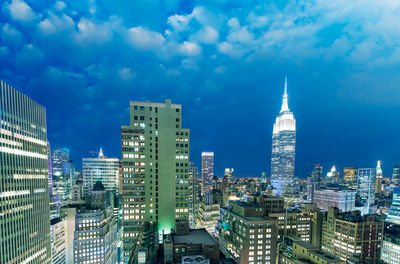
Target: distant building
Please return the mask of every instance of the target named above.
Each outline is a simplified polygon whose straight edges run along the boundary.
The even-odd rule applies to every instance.
[[[0,263],[51,263],[49,196],[48,151],[46,116],[46,109],[35,101],[4,82],[0,80],[0,199]]]
[[[356,189],[357,185],[357,181],[358,169],[357,167],[345,167],[343,171],[343,179],[345,183],[349,188],[353,188]]]
[[[400,164],[398,164],[394,166],[393,170],[392,179],[392,183],[395,185],[399,186],[400,184]]]
[[[214,152],[202,152],[202,170],[201,175],[202,191],[202,195],[203,195],[207,192],[212,190],[213,185],[214,171]]]
[[[313,179],[317,182],[317,186],[318,188],[321,184],[323,180],[323,166],[319,164],[314,164],[314,168],[311,175]]]
[[[377,215],[369,215],[361,216],[360,211],[356,211],[343,213],[339,213],[338,208],[330,208],[324,217],[322,231],[322,240],[321,249],[342,259],[350,263],[355,263],[359,264],[364,263],[377,263],[380,258],[383,235],[383,222],[377,219]]]
[[[216,227],[220,212],[220,205],[222,196],[221,192],[217,191],[218,190],[213,190],[213,191],[205,193],[203,199],[199,204],[197,216],[195,220],[195,228],[205,228],[213,237],[215,234],[215,227]]]
[[[197,263],[201,264],[216,263],[220,263],[220,246],[205,229],[189,229],[189,223],[185,220],[177,220],[175,225],[176,229],[175,232],[164,236],[164,263],[168,264],[177,263]]]
[[[362,214],[369,214],[374,212],[375,197],[376,179],[376,169],[374,168],[360,168],[362,169],[358,169],[358,173],[357,178],[358,178],[357,185],[357,194],[360,198],[361,203],[363,207],[361,208]]]
[[[391,206],[389,210],[387,221],[400,225],[400,187],[395,187],[393,191],[392,205]]]
[[[341,188],[329,188],[328,187],[324,188],[318,189],[314,191],[314,203],[316,203],[318,208],[324,211],[328,211],[329,208],[334,207],[338,208],[340,212],[344,212],[353,211],[355,208],[356,191],[352,190],[348,190]]]
[[[189,189],[188,187],[189,195],[189,223],[191,228],[194,228],[195,223],[195,219],[197,215],[197,212],[200,201],[201,193],[201,187],[200,180],[198,176],[199,174],[198,167],[195,166],[193,162],[190,162],[189,167],[190,174],[189,175]]]
[[[381,167],[381,161],[379,161],[377,162],[376,173],[376,182],[375,193],[378,194],[383,192],[383,183],[382,185],[383,179],[383,175]]]
[[[285,77],[285,88],[282,105],[279,115],[277,117],[273,127],[272,144],[271,167],[271,185],[274,187],[276,195],[281,196],[285,194],[292,197],[296,193],[297,189],[294,183],[295,157],[296,135],[296,123],[293,114],[289,109],[288,104],[287,84],[287,80]]]
[[[59,194],[61,203],[64,204],[70,199],[69,194],[70,187],[71,183],[70,174],[70,169],[72,169],[70,158],[70,150],[67,148],[58,148],[53,150],[52,159],[53,181],[53,189],[58,196]]]
[[[331,169],[327,174],[325,180],[324,179],[325,184],[336,183],[338,183],[340,179],[339,177],[340,177],[339,173],[336,169],[336,167],[334,164]]]
[[[96,181],[100,180],[104,186],[106,190],[111,192],[117,195],[119,188],[119,171],[120,163],[119,159],[115,158],[109,158],[104,155],[101,148],[99,154],[97,158],[82,158],[82,169],[84,192],[86,197],[90,197],[91,191]]]

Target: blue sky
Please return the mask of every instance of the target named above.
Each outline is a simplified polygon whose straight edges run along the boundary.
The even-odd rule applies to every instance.
[[[345,166],[373,167],[381,158],[385,177],[391,174],[392,165],[400,162],[399,118],[400,108],[399,72],[400,50],[400,2],[393,0],[369,1],[263,1],[241,0],[173,0],[113,1],[105,0],[47,1],[10,0],[1,2],[0,29],[0,77],[29,95],[47,107],[48,134],[52,147],[69,146],[76,164],[80,167],[81,158],[90,156],[89,151],[103,148],[106,155],[120,157],[120,126],[129,124],[129,100],[163,101],[167,98],[183,105],[183,127],[191,129],[191,159],[199,166],[201,151],[215,151],[216,175],[222,175],[224,167],[234,167],[237,176],[256,176],[263,170],[269,171],[272,126],[280,107],[285,75],[288,76],[289,105],[297,121],[296,176],[305,177],[312,169],[312,163],[322,163],[326,169],[335,163],[340,170]]]

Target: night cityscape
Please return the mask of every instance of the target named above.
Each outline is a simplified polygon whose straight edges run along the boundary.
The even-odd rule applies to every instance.
[[[377,1],[288,1],[226,0],[109,1],[101,0],[61,1],[5,0],[0,4],[0,264],[35,264],[39,263],[70,264],[248,264],[400,264],[400,141],[399,136],[400,84],[400,2],[389,0]]]

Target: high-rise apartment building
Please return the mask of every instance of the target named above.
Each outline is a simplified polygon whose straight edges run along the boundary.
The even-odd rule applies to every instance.
[[[360,198],[361,203],[363,207],[359,209],[362,211],[362,214],[368,214],[373,213],[374,209],[373,206],[375,203],[375,199],[376,177],[376,169],[374,168],[360,168],[362,169],[358,169],[357,182],[357,194]]]
[[[287,84],[287,79],[285,79],[285,88],[281,110],[277,117],[273,127],[272,144],[271,169],[271,184],[274,188],[277,195],[281,196],[285,194],[291,195],[297,192],[294,183],[295,155],[296,135],[296,123],[293,114],[289,109],[288,105]]]
[[[340,212],[344,212],[353,211],[355,208],[356,192],[353,190],[340,188],[325,187],[327,188],[316,189],[314,192],[314,203],[316,203],[318,208],[323,211],[328,211],[329,208],[334,207],[338,208]]]
[[[395,185],[400,185],[400,165],[395,165],[393,169],[392,179],[392,183]]]
[[[118,158],[109,158],[104,155],[101,148],[99,154],[97,158],[82,158],[82,170],[84,190],[85,196],[89,197],[93,188],[94,184],[99,180],[101,181],[107,191],[114,192],[112,193],[118,194],[119,188],[119,172],[120,162]]]
[[[356,189],[357,185],[357,181],[358,169],[357,167],[345,167],[343,170],[343,179],[346,185],[350,188]]]
[[[122,142],[122,189],[124,245],[124,257],[128,259],[135,244],[135,239],[141,231],[144,222],[158,223],[158,232],[163,233],[169,233],[174,226],[175,219],[189,219],[189,201],[188,197],[189,179],[189,129],[182,129],[182,106],[177,104],[171,104],[171,100],[166,100],[165,103],[157,103],[130,101],[130,126],[121,126]]]
[[[339,213],[338,208],[329,208],[328,212],[325,214],[322,229],[322,240],[321,249],[338,257],[350,263],[358,264],[365,263],[377,263],[380,258],[383,235],[383,223],[378,219],[376,215],[369,215],[361,216],[360,211],[356,211],[343,213]]]
[[[4,82],[0,80],[0,205],[0,263],[22,263],[39,264],[51,262],[50,226],[49,203],[48,170],[48,156],[46,114],[46,109],[30,98]]]
[[[389,210],[387,221],[389,221],[398,225],[400,225],[400,187],[395,187],[393,191],[392,205],[391,206]]]
[[[201,177],[202,191],[202,195],[203,195],[207,192],[211,191],[213,186],[214,170],[214,152],[202,152],[202,168]]]

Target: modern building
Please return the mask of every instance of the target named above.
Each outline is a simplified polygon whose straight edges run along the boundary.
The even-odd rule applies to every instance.
[[[336,166],[334,164],[331,169],[327,174],[324,181],[326,185],[327,184],[330,184],[339,182],[340,178],[339,172],[336,170]]]
[[[376,184],[375,193],[378,194],[383,192],[383,173],[381,167],[381,161],[377,161],[376,174]]]
[[[314,201],[314,195],[315,191],[318,187],[319,186],[318,181],[312,174],[307,177],[307,202],[309,203],[313,203]]]
[[[348,189],[340,188],[326,187],[324,188],[318,189],[314,191],[314,203],[316,203],[318,208],[323,211],[328,211],[329,208],[334,207],[338,208],[340,212],[346,212],[355,210],[356,191]]]
[[[220,263],[219,249],[219,245],[205,229],[189,229],[189,224],[187,220],[178,220],[175,224],[176,230],[172,233],[164,236],[164,263],[194,263]]]
[[[237,263],[241,264],[248,263],[248,264],[263,263],[271,264],[276,263],[277,251],[277,226],[276,221],[265,216],[265,209],[262,205],[255,203],[235,202],[228,208],[223,208],[221,212],[221,217],[218,224],[219,239],[221,251],[227,259],[231,259]]]
[[[50,231],[51,249],[51,253],[52,259],[51,263],[56,264],[63,264],[67,263],[66,260],[66,241],[65,226],[65,222],[63,219],[59,218],[53,218],[55,219],[51,219]]]
[[[281,110],[275,121],[273,129],[272,142],[271,171],[271,185],[274,187],[276,195],[281,196],[284,194],[291,195],[297,192],[293,180],[294,176],[295,162],[296,129],[296,123],[293,114],[289,109],[288,105],[287,84],[287,80],[285,77],[285,88]]]
[[[82,171],[83,179],[84,193],[86,197],[90,197],[91,191],[95,183],[100,180],[104,186],[106,190],[115,194],[118,194],[119,186],[119,172],[120,162],[118,158],[109,158],[104,155],[101,148],[99,154],[97,158],[82,158]]]
[[[51,263],[50,225],[49,202],[48,155],[47,130],[46,119],[46,109],[35,101],[1,80],[0,83],[0,202],[0,263]]]
[[[221,194],[218,190],[218,194],[216,196],[217,190],[212,190],[214,191],[207,192],[200,203],[197,212],[198,210],[197,216],[195,220],[195,228],[199,229],[200,228],[205,228],[210,235],[215,236],[215,230],[219,216],[220,212]]]
[[[369,214],[374,212],[375,197],[376,179],[376,168],[362,168],[358,169],[357,180],[357,195],[359,196],[362,207],[360,210],[364,214]]]
[[[395,187],[393,191],[393,195],[392,202],[391,206],[389,210],[387,221],[400,225],[400,187]]]
[[[395,185],[399,186],[400,184],[400,165],[398,164],[394,166],[393,170],[392,179],[392,183]]]
[[[358,169],[357,167],[345,167],[343,170],[343,179],[346,185],[350,188],[356,189],[357,185],[357,181]]]
[[[195,220],[197,216],[197,212],[199,204],[201,200],[201,184],[200,180],[198,176],[199,174],[198,167],[195,166],[193,162],[190,162],[189,172],[190,170],[189,179],[189,223],[191,228],[194,228],[195,222]]]
[[[361,216],[360,211],[356,211],[341,213],[340,214],[337,208],[329,208],[328,212],[325,214],[322,229],[322,238],[321,249],[342,259],[350,263],[377,263],[380,258],[383,235],[383,223],[378,219],[377,215],[369,215]]]
[[[207,192],[211,191],[213,186],[214,170],[214,152],[202,152],[202,170],[201,175],[202,195],[203,195]]]
[[[233,168],[225,168],[224,173],[224,177],[226,186],[224,186],[225,192],[227,193],[231,193],[233,190],[233,186],[235,181],[234,170]]]
[[[381,258],[384,262],[384,263],[391,264],[400,264],[400,225],[391,223],[385,223],[384,235],[382,247]]]
[[[107,196],[106,191],[101,181],[97,181],[93,187],[91,194],[90,203],[76,206],[75,223],[73,246],[74,258],[73,263],[80,264],[92,263],[99,264],[117,263],[118,259],[117,248],[117,244],[119,240],[118,235],[118,230],[117,219],[113,212],[113,208],[107,200]]]
[[[53,151],[52,157],[53,183],[53,189],[58,196],[59,194],[61,203],[64,204],[70,199],[69,194],[70,187],[71,183],[71,177],[69,169],[72,169],[72,163],[70,160],[70,150],[67,148],[58,148]]]
[[[122,142],[122,194],[124,246],[124,256],[127,261],[144,222],[158,222],[158,230],[160,234],[170,233],[174,227],[175,219],[189,219],[189,177],[190,173],[189,164],[189,129],[182,129],[182,106],[177,104],[171,104],[171,100],[166,100],[165,103],[157,103],[130,101],[130,126],[121,126]]]

